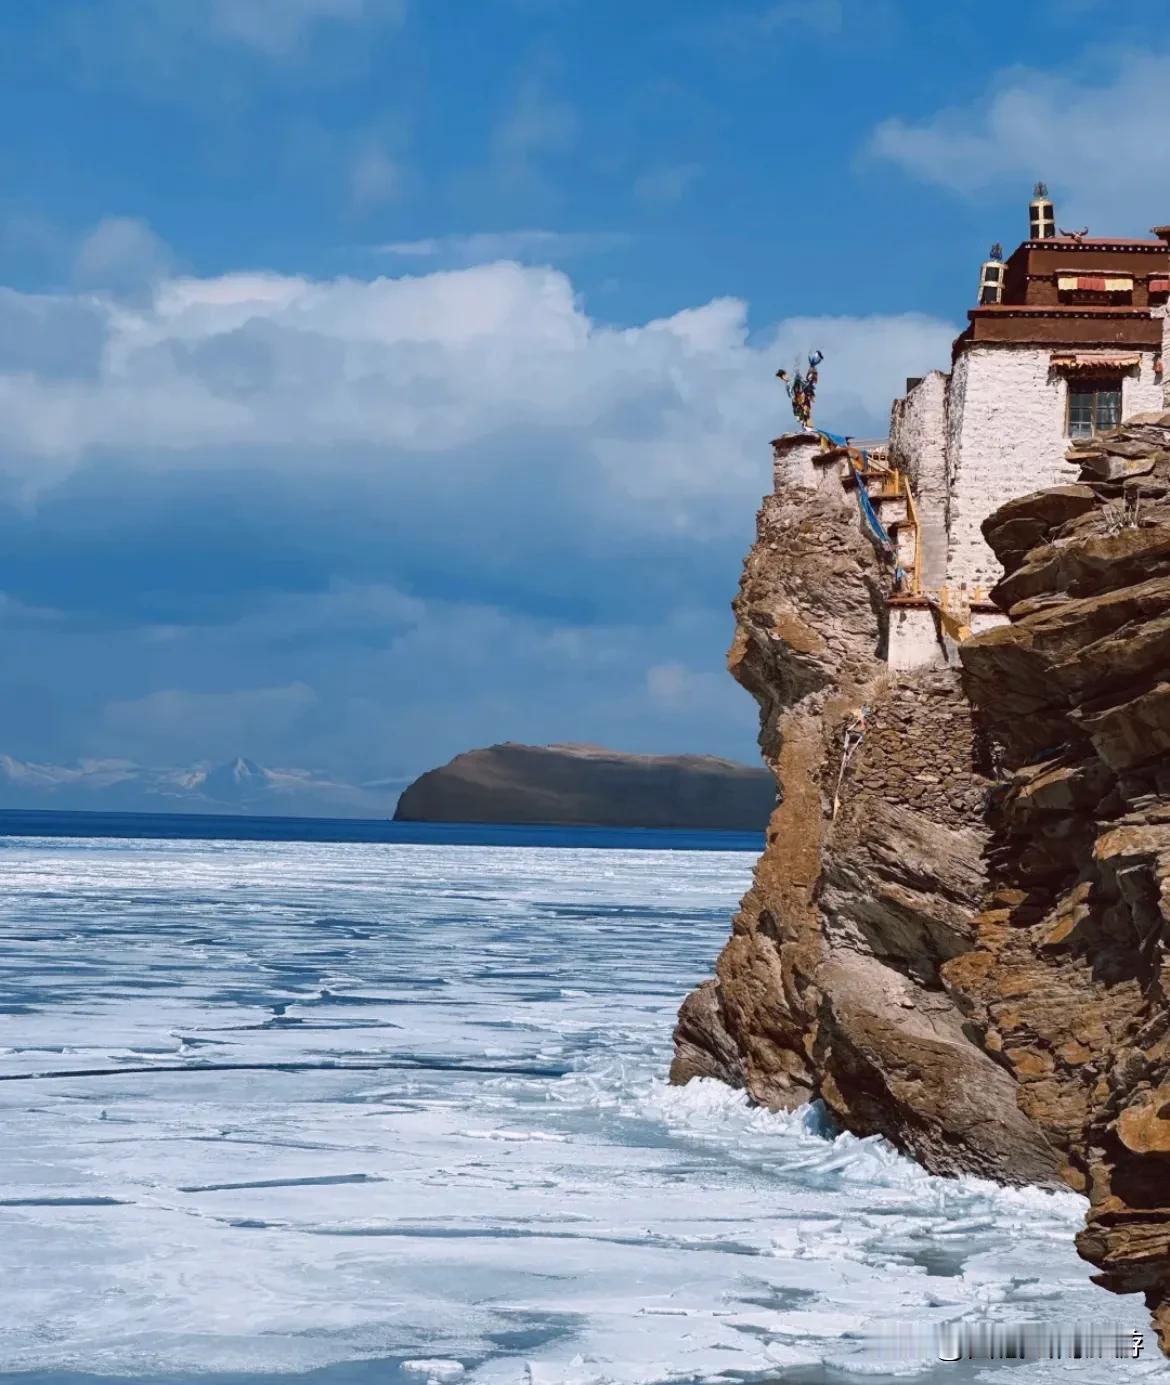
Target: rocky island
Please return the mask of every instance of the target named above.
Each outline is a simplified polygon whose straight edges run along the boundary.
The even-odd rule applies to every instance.
[[[769,771],[714,757],[694,755],[660,756],[631,754],[582,745],[531,746],[509,742],[463,753],[444,766],[423,774],[402,793],[394,817],[400,821],[577,825],[624,827],[715,829],[762,832],[776,799],[775,783]]]
[[[776,1109],[819,1099],[848,1131],[883,1135],[934,1172],[1078,1189],[1089,1201],[1078,1248],[1107,1289],[1145,1294],[1164,1351],[1170,1348],[1170,416],[1160,399],[1170,227],[1151,242],[1059,241],[1033,203],[1033,233],[994,282],[957,345],[953,373],[924,378],[895,406],[889,448],[869,452],[810,429],[777,440],[775,490],[764,502],[738,594],[730,670],[761,706],[760,746],[780,791],[765,850],[712,977],[687,998],[678,1017],[672,1080],[716,1076]],[[1082,310],[1073,272],[1079,256],[1089,268],[1125,265],[1131,305],[1111,315]],[[1021,294],[1048,295],[1006,315],[1013,283]]]

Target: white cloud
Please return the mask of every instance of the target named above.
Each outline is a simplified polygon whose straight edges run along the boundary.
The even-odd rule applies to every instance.
[[[821,366],[815,420],[832,429],[861,435],[862,427],[873,437],[886,434],[891,400],[903,393],[907,375],[919,375],[932,368],[949,369],[951,347],[957,328],[922,313],[893,315],[790,318],[780,323],[769,351],[777,367],[803,365],[811,348],[823,350],[827,359]],[[920,361],[920,368],[908,365],[912,360]],[[844,427],[837,429],[835,420],[843,420]]]
[[[1152,220],[1166,220],[1165,188],[1170,176],[1170,142],[1162,135],[1170,126],[1170,53],[1155,51],[1103,53],[1097,48],[1083,66],[1057,73],[1015,67],[997,75],[978,102],[943,110],[923,120],[889,119],[875,129],[867,147],[873,156],[896,164],[913,175],[969,197],[991,189],[1017,187],[1025,199],[1037,177],[1047,180],[1057,195],[1058,217],[1064,225],[1090,223],[1094,229],[1117,234],[1144,233]]]
[[[751,754],[752,704],[721,672],[730,626],[727,604],[770,471],[769,439],[793,424],[774,369],[817,346],[825,352],[818,419],[840,431],[881,432],[904,377],[946,362],[953,327],[922,316],[792,319],[753,339],[743,302],[723,298],[627,328],[594,322],[564,271],[496,263],[397,277],[322,280],[260,271],[165,279],[141,302],[91,293],[49,297],[0,292],[0,501],[27,500],[22,512],[0,502],[0,547],[7,554],[5,588],[17,602],[61,611],[60,621],[32,622],[0,603],[0,631],[20,653],[19,687],[0,669],[0,694],[10,714],[4,749],[53,760],[98,752],[163,764],[244,753],[270,763],[318,764],[354,778],[422,769],[471,744],[501,739],[592,740],[631,748]]]
[[[586,254],[601,253],[628,245],[631,237],[620,232],[561,232],[545,229],[528,228],[508,231],[449,235],[386,243],[373,248],[376,253],[407,259],[430,259],[459,264],[477,264],[500,260],[552,263]]]
[[[556,432],[579,473],[608,472],[615,453],[624,459],[607,484],[623,492],[674,494],[709,447],[723,453],[702,488],[717,495],[740,468],[752,475],[768,438],[785,425],[786,401],[772,376],[776,365],[817,345],[827,353],[821,390],[826,421],[842,427],[879,429],[903,376],[945,362],[952,327],[924,316],[789,320],[766,349],[748,346],[745,305],[722,299],[640,327],[619,329],[593,323],[562,271],[500,263],[411,277],[322,281],[263,273],[166,280],[145,306],[104,303],[104,342],[95,379],[0,371],[0,431],[10,468],[37,470],[37,459],[77,459],[96,449],[140,453],[146,466],[191,465],[188,453],[201,452],[203,465],[236,464],[238,447],[281,448],[309,463],[316,452],[336,466],[336,447],[381,448],[386,485],[423,455],[454,454],[470,467],[477,444],[494,435]]]

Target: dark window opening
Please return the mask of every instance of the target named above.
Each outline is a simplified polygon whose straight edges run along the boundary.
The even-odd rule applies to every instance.
[[[1068,435],[1072,438],[1090,438],[1119,426],[1121,421],[1122,389],[1120,380],[1073,380],[1069,382],[1068,405]]]
[[[1030,223],[1031,239],[1036,240],[1040,239],[1053,238],[1055,234],[1055,227],[1051,205],[1046,205],[1041,208],[1032,208],[1030,214]]]

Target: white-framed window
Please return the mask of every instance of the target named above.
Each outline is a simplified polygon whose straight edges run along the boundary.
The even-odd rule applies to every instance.
[[[1068,380],[1067,435],[1071,438],[1090,438],[1119,426],[1122,412],[1122,382],[1120,377],[1107,377],[1080,379],[1073,376]]]
[[[980,306],[997,305],[1003,302],[1006,266],[1001,263],[987,262],[982,266],[979,300]]]

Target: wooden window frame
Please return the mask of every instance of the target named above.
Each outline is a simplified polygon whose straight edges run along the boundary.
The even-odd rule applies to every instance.
[[[1078,378],[1075,374],[1066,375],[1065,436],[1071,440],[1082,440],[1097,437],[1103,432],[1119,425],[1122,419],[1124,410],[1124,375],[1105,374]],[[1090,431],[1073,432],[1073,407],[1074,396],[1091,396],[1093,400]],[[1102,423],[1100,416],[1100,399],[1101,395],[1115,395],[1117,399],[1116,420]]]

